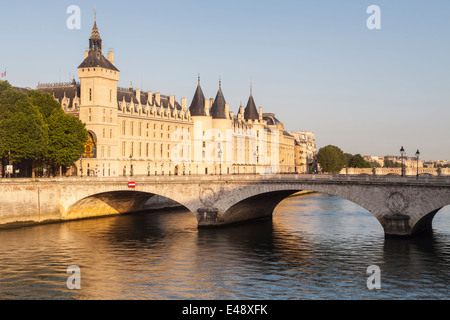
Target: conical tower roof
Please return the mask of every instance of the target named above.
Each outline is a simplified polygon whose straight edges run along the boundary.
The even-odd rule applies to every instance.
[[[226,102],[222,92],[221,85],[221,83],[219,83],[219,89],[217,93],[216,97],[211,108],[210,113],[213,119],[225,119],[227,118],[226,113],[226,107],[225,109]]]
[[[257,110],[256,105],[253,98],[252,92],[252,88],[251,88],[249,100],[248,99],[247,105],[244,111],[244,119],[249,120],[258,120],[259,118],[259,114]]]
[[[96,23],[96,19],[94,22],[94,25],[89,40],[101,40],[101,39],[98,28]]]
[[[200,84],[200,79],[199,77],[198,84],[198,85],[194,95],[193,99],[189,108],[189,109],[191,116],[206,116],[205,107],[205,98],[202,90]]]

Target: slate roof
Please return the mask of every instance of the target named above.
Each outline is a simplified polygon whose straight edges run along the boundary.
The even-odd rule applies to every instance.
[[[69,100],[69,105],[66,107],[71,108],[75,106],[73,106],[74,98],[76,97],[80,98],[80,84],[75,82],[75,80],[70,83],[43,84],[38,84],[36,90],[44,93],[48,93],[54,96],[61,104],[65,96]]]
[[[205,107],[205,98],[199,82],[189,109],[191,116],[206,116]]]
[[[137,104],[139,103],[136,97],[136,90],[119,88],[117,90],[117,101],[119,105],[124,99],[126,103],[130,103]],[[146,105],[148,101],[149,105],[152,105],[156,101],[154,93],[150,98],[148,92],[143,92],[141,91],[140,95],[140,99],[141,105]],[[170,97],[165,95],[160,95],[160,105],[157,105],[157,107],[170,108]],[[175,100],[175,109],[182,110],[181,105]]]
[[[225,119],[227,118],[225,106],[226,102],[224,97],[220,86],[210,111],[210,115],[211,115],[213,119]]]
[[[251,94],[248,101],[247,105],[244,111],[244,119],[249,120],[258,120],[259,118],[259,114],[257,110],[256,105],[253,98],[252,94]]]
[[[280,122],[275,116],[273,113],[263,113],[263,120],[267,121],[267,125],[276,125]]]
[[[80,64],[78,68],[88,68],[99,67],[115,71],[119,71],[109,60],[102,55],[100,51],[92,50],[88,52],[88,54],[87,58]]]

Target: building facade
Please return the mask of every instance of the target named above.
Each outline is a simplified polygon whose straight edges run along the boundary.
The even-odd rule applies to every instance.
[[[316,158],[316,147],[315,136],[313,132],[307,131],[300,132],[288,132],[293,136],[295,140],[295,166],[296,172],[301,173],[313,173],[316,166],[317,159]]]
[[[246,107],[240,106],[235,115],[225,99],[220,80],[216,97],[208,99],[204,96],[199,80],[189,107],[185,97],[178,103],[173,95],[169,96],[150,91],[145,92],[140,89],[117,87],[121,73],[114,63],[114,53],[109,51],[106,58],[102,52],[102,40],[95,21],[89,41],[89,50],[85,52],[84,61],[78,66],[78,77],[81,81],[63,84],[39,84],[37,90],[51,94],[60,102],[64,111],[77,117],[85,124],[89,134],[89,139],[81,158],[76,164],[73,172],[78,175],[110,176],[131,175],[163,175],[292,173],[307,170],[307,166],[296,164],[296,149],[299,145],[294,136],[286,131],[283,124],[271,113],[263,113],[262,107],[257,108],[251,89]]]

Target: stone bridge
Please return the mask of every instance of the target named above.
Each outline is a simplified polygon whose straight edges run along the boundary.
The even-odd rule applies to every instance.
[[[171,176],[147,176],[111,178],[69,178],[47,179],[0,179],[0,225],[6,226],[27,223],[38,223],[52,221],[65,221],[140,211],[149,200],[158,196],[170,199],[190,210],[197,218],[199,227],[213,227],[254,220],[271,218],[274,208],[285,198],[300,191],[313,191],[341,197],[357,204],[371,212],[383,226],[386,235],[410,236],[431,228],[432,219],[439,210],[450,203],[450,177],[423,177],[316,175],[284,175]]]

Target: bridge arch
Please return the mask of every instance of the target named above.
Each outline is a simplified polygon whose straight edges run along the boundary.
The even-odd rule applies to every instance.
[[[270,183],[268,184],[260,184],[244,186],[236,189],[233,193],[233,197],[224,197],[216,203],[219,213],[217,220],[222,224],[232,223],[236,221],[246,221],[270,218],[274,210],[279,203],[288,197],[301,191],[311,191],[340,197],[356,204],[369,211],[383,224],[383,221],[377,213],[375,205],[363,196],[352,191],[350,186],[346,186],[340,187],[336,186],[330,187],[331,186],[296,184],[282,184]]]
[[[419,186],[411,186],[400,188],[389,185],[375,187],[370,184],[363,185],[337,184],[292,183],[286,184],[269,183],[262,185],[254,184],[238,188],[230,202],[225,199],[216,203],[217,207],[222,214],[218,214],[216,219],[220,224],[234,223],[239,217],[240,221],[270,218],[276,206],[284,199],[297,192],[307,190],[340,197],[356,204],[370,212],[381,224],[387,235],[409,236],[427,230],[431,229],[433,219],[437,212],[450,203],[450,190],[444,190],[444,194],[436,196],[436,190],[424,189]]]
[[[200,205],[194,201],[188,201],[190,197],[189,193],[180,186],[174,185],[164,185],[162,188],[160,184],[141,184],[137,183],[136,187],[131,188],[126,184],[106,184],[102,185],[96,184],[88,184],[82,189],[77,192],[65,192],[60,198],[60,209],[63,220],[71,220],[112,215],[134,212],[153,208],[155,209],[171,207],[186,207],[190,212],[195,212]]]

